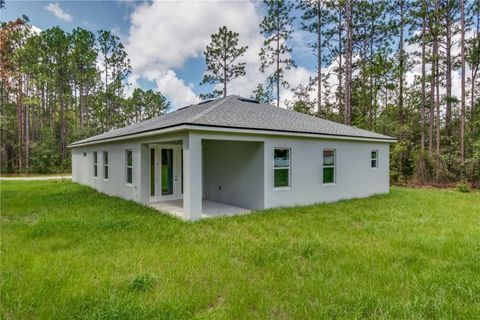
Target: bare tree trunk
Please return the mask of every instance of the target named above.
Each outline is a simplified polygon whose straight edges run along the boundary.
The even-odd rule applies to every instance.
[[[430,95],[429,118],[429,136],[428,143],[429,155],[432,156],[433,154],[433,139],[434,117],[435,95],[435,90],[436,68],[435,59],[436,47],[436,43],[435,38],[433,42],[432,57],[431,69],[430,90]]]
[[[63,165],[63,162],[65,158],[65,108],[64,97],[63,88],[61,88],[60,95],[60,123],[61,121],[60,134],[61,154],[61,162]]]
[[[399,37],[400,35],[399,46],[399,63],[400,67],[399,78],[399,95],[398,99],[399,105],[399,122],[402,127],[404,123],[404,108],[403,104],[404,82],[404,38],[403,34],[404,30],[404,5],[403,0],[400,0],[399,4],[400,6],[400,32]],[[400,135],[400,139],[402,139],[402,129],[401,127]]]
[[[317,79],[317,115],[320,117],[322,113],[322,91],[321,93],[322,87],[322,73],[321,69],[322,59],[322,46],[321,27],[322,11],[321,13],[322,5],[321,0],[317,0]]]
[[[470,110],[472,122],[475,114],[475,84],[478,67],[475,68],[472,68],[471,73],[471,82],[472,80],[471,89],[471,105]]]
[[[280,51],[279,53],[280,47],[280,36],[277,31],[276,46],[276,74],[277,72],[276,81],[276,87],[277,103],[277,107],[279,107],[280,101],[280,64]]]
[[[79,89],[79,114],[80,128],[82,128],[83,130],[84,124],[84,91],[83,84],[80,84]]]
[[[435,114],[435,110],[439,111],[439,106],[437,105],[437,101],[435,93],[437,87],[437,98],[438,96],[438,77],[437,73],[438,61],[438,20],[439,0],[436,0],[435,5],[435,12],[433,20],[434,20],[433,26],[431,31],[433,36],[432,53],[432,63],[430,97],[430,107],[429,146],[429,155],[432,156],[433,154],[433,129],[436,123]],[[436,150],[437,152],[440,150]]]
[[[18,169],[21,172],[23,168],[23,80],[20,74],[18,78],[17,97],[17,119],[18,149],[17,157]]]
[[[426,74],[425,69],[425,50],[426,45],[425,40],[426,28],[425,13],[426,15],[425,4],[423,0],[422,5],[422,37],[421,43],[422,49],[421,58],[422,62],[421,87],[421,101],[420,118],[421,128],[420,145],[422,152],[425,148],[425,106],[426,102],[425,81]]]
[[[461,39],[460,43],[461,47],[461,113],[460,117],[461,122],[460,127],[460,161],[463,166],[465,159],[465,149],[464,145],[465,135],[465,15],[464,0],[461,0]],[[472,113],[473,111],[473,105],[474,79],[472,75]]]
[[[25,167],[28,172],[29,166],[29,151],[30,139],[29,141],[30,135],[30,113],[29,106],[25,106],[25,131],[24,135],[25,147]],[[29,96],[28,87],[28,81],[26,78],[26,93],[27,97]]]
[[[344,113],[344,105],[342,100],[343,96],[343,62],[342,55],[343,57],[342,35],[342,18],[341,7],[339,10],[339,15],[338,36],[339,56],[339,60],[338,81],[339,81],[338,86],[338,95],[339,111],[339,115],[343,115]]]
[[[441,127],[440,112],[440,94],[439,90],[440,86],[439,63],[439,59],[437,58],[436,61],[436,96],[435,100],[436,116],[436,156],[439,157],[440,155],[440,131]],[[438,53],[437,51],[437,56],[438,58]]]
[[[223,63],[223,74],[224,72],[223,79],[223,97],[226,97],[227,95],[227,64],[226,59],[225,52],[224,50]]]
[[[370,74],[369,79],[369,99],[368,120],[368,127],[371,131],[373,128],[373,110],[375,102],[373,91],[373,78],[372,74]],[[374,54],[374,39],[375,21],[376,20],[372,19],[371,24],[370,45],[370,59],[372,59]],[[373,10],[375,4],[373,0],[371,0],[370,4],[370,8],[373,12],[374,8]]]
[[[351,0],[346,0],[346,20],[347,34],[346,45],[346,68],[345,91],[345,110],[344,123],[351,126],[351,106],[352,90],[351,86],[352,76],[352,7]]]
[[[451,34],[451,26],[450,15],[448,12],[446,15],[446,121],[445,125],[447,138],[450,138],[451,136],[452,105],[451,101],[452,91],[452,70],[451,47],[451,41],[452,43]]]

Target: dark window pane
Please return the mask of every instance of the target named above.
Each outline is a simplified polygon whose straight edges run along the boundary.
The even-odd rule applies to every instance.
[[[127,183],[132,183],[133,176],[132,169],[133,168],[127,168]]]
[[[104,166],[104,178],[107,179],[108,179],[108,166]]]
[[[104,164],[108,164],[108,152],[103,152],[104,162]]]
[[[328,168],[323,168],[323,183],[334,183],[334,168],[332,167]]]
[[[377,151],[371,151],[371,159],[377,159]]]
[[[94,177],[97,177],[97,165],[94,165]]]
[[[162,180],[161,178],[162,184],[162,195],[168,195],[173,194],[173,149],[162,149],[161,153],[162,161]]]
[[[372,168],[376,168],[377,166],[377,160],[371,160],[371,166]]]
[[[275,149],[274,152],[274,166],[277,167],[289,167],[289,156],[290,150],[288,149]]]
[[[97,152],[93,152],[93,160],[94,164],[97,164]]]
[[[289,185],[289,169],[275,169],[274,172],[274,187],[288,187]]]
[[[332,165],[332,166],[334,165],[335,157],[335,150],[331,149],[324,149],[323,152],[323,164],[324,166],[328,165],[328,166]]]
[[[155,149],[150,149],[150,194],[151,196],[155,196]]]
[[[127,166],[132,166],[133,161],[132,158],[132,152],[131,150],[127,150]]]

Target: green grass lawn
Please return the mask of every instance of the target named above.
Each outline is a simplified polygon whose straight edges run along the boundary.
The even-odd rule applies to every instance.
[[[391,194],[330,204],[271,210],[245,216],[207,220],[194,223],[186,223],[137,204],[97,193],[92,189],[65,181],[3,181],[1,185],[1,288],[0,319],[162,319],[192,318],[197,319],[242,319],[246,318],[297,319],[314,318],[467,319],[478,318],[480,314],[480,193],[463,194],[453,190],[429,190],[393,188]]]

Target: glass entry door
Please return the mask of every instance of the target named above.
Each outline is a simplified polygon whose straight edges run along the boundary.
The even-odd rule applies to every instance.
[[[161,151],[161,192],[162,196],[167,195],[173,195],[174,175],[173,176],[174,169],[174,163],[173,159],[174,155],[174,149],[168,149],[162,148]]]
[[[174,200],[182,198],[181,182],[182,180],[182,150],[181,146],[175,145],[170,146],[166,145],[151,145],[150,150],[150,201],[154,202],[155,201]]]

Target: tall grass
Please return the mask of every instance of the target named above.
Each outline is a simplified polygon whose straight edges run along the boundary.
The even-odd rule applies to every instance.
[[[272,318],[276,319],[335,318],[382,318],[397,319],[476,318],[480,313],[480,196],[478,192],[462,193],[452,190],[431,190],[394,188],[389,195],[312,206],[267,210],[249,215],[187,223],[131,202],[103,195],[87,187],[61,181],[1,182],[1,297],[0,312],[3,319],[217,319]]]

